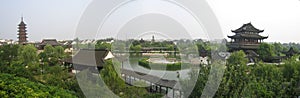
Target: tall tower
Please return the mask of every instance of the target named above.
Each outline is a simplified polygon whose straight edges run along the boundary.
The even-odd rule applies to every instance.
[[[18,26],[18,40],[19,44],[25,44],[27,41],[27,37],[28,39],[27,34],[26,25],[23,20],[23,17],[21,17],[21,21],[19,25]]]
[[[155,42],[155,39],[153,34],[152,39],[152,40],[150,41]]]

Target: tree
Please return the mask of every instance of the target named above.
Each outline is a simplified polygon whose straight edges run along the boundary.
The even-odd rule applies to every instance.
[[[229,58],[228,57],[226,67],[223,78],[218,91],[217,92],[216,97],[237,97],[242,96],[242,93],[244,89],[247,85],[251,79],[247,74],[249,71],[249,66],[246,65],[248,61],[244,52],[242,51],[235,51],[237,52],[233,52]]]
[[[241,49],[240,51],[234,52],[233,52],[229,58],[228,57],[227,61],[229,65],[235,65],[233,66],[240,65],[246,65],[248,62],[248,58],[247,60],[246,55]]]
[[[64,48],[61,46],[52,47],[51,45],[46,45],[43,52],[40,53],[39,56],[41,60],[44,64],[44,65],[48,65],[52,66],[55,65],[59,65],[59,61],[66,57],[66,55],[64,51]]]
[[[49,86],[44,85],[40,83],[33,82],[25,78],[19,77],[17,77],[13,75],[7,74],[2,74],[4,73],[0,74],[0,86],[1,90],[0,93],[0,97],[13,97],[11,98],[18,97],[46,97],[44,98],[51,97],[64,97],[62,98],[76,97],[73,93],[67,90],[61,89],[57,87]]]
[[[209,66],[200,66],[200,70],[198,71],[194,69],[189,72],[189,76],[190,78],[188,79],[180,80],[180,84],[182,85],[182,91],[184,91],[184,96],[186,97],[193,98],[197,98],[201,97],[201,96],[203,92],[203,90],[208,80],[209,75],[211,67]],[[191,91],[190,95],[185,95],[190,93],[189,92],[192,90],[190,89],[193,88],[192,93]],[[195,81],[196,83],[196,84],[194,83]],[[195,80],[196,79],[198,80]],[[193,85],[194,84],[196,85]]]
[[[44,48],[44,51],[39,54],[39,56],[41,60],[44,64],[45,65],[55,65],[53,64],[57,63],[52,61],[54,56],[54,49],[51,45],[47,44]]]
[[[137,56],[138,54],[142,49],[142,46],[141,45],[137,45],[135,46],[131,45],[130,48],[130,50],[134,51],[136,54]]]
[[[123,41],[117,41],[112,44],[112,50],[114,51],[118,51],[123,52],[127,49],[125,48],[126,46],[125,47],[126,43]]]
[[[16,60],[18,55],[18,51],[19,45],[4,45],[0,47],[0,60],[1,60],[0,64],[3,65],[9,65],[14,61]]]
[[[269,59],[274,56],[275,56],[275,51],[274,53],[275,49],[274,51],[274,46],[270,44],[264,43],[263,43],[259,46],[258,51],[258,53],[261,59],[265,60]]]
[[[275,50],[276,51],[274,51],[277,56],[280,56],[282,52],[285,52],[283,51],[288,49],[284,47],[283,46],[281,43],[276,43],[276,41],[273,45]]]
[[[96,45],[95,46],[96,49],[106,49],[111,50],[111,44],[101,41],[97,41]]]
[[[19,51],[18,56],[20,63],[26,66],[31,66],[31,67],[35,65],[38,65],[39,60],[37,52],[37,49],[32,45],[24,45],[26,46],[21,46],[18,51]]]

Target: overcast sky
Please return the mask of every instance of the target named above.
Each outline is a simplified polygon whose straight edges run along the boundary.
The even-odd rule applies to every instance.
[[[67,39],[73,39],[76,31],[77,25],[80,19],[82,14],[86,8],[92,0],[0,0],[0,39],[12,39],[17,40],[17,26],[20,22],[20,18],[23,14],[25,22],[28,26],[29,40],[32,41],[39,41],[45,38],[55,38],[60,40]],[[221,27],[224,38],[228,35],[233,35],[230,30],[236,29],[243,25],[243,24],[251,22],[256,28],[265,30],[262,35],[270,37],[264,41],[271,42],[300,42],[300,0],[209,0],[208,2],[217,17]],[[201,36],[201,34],[192,34],[196,36]],[[167,20],[167,16],[160,19],[163,19]],[[154,18],[160,15],[152,15]],[[147,18],[146,16],[141,18]]]

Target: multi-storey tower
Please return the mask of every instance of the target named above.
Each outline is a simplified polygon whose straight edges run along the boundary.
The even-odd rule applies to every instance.
[[[26,44],[27,42],[27,37],[28,39],[27,34],[26,32],[27,32],[26,28],[27,28],[25,23],[24,22],[23,18],[22,16],[20,24],[18,26],[18,40],[19,44]]]

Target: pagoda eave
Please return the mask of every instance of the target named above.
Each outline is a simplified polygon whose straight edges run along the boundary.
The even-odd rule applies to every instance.
[[[241,31],[235,30],[231,30],[231,32],[236,33],[249,32],[260,33],[264,32],[264,30],[254,31],[247,31],[243,30]]]

